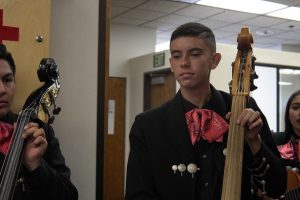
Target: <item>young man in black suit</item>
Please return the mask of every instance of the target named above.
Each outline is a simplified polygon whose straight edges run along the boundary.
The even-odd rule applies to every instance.
[[[188,23],[178,27],[172,34],[170,42],[170,49],[171,55],[170,62],[172,71],[181,88],[173,99],[157,108],[152,109],[137,116],[130,132],[130,151],[128,162],[125,200],[131,200],[216,200],[221,198],[222,185],[227,138],[229,113],[231,105],[231,99],[229,94],[215,89],[210,83],[210,72],[218,66],[221,56],[216,50],[216,44],[213,32],[207,27],[198,23]],[[277,198],[284,193],[286,186],[286,172],[274,143],[266,120],[253,99],[250,100],[250,108],[244,109],[237,119],[237,124],[246,128],[241,199],[248,200],[256,198],[255,189],[260,187],[269,197]],[[191,119],[200,114],[205,123],[213,123],[205,130],[200,130],[200,136],[190,138],[190,134],[196,127],[190,124]],[[203,110],[197,112],[199,108]]]

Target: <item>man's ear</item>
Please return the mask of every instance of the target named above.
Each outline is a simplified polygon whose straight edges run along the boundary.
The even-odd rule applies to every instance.
[[[219,53],[214,53],[212,57],[212,60],[211,69],[215,69],[218,65],[221,59],[221,54]]]

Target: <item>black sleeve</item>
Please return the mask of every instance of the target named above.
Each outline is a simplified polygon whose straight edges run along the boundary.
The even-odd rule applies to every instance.
[[[35,199],[35,197],[40,197],[37,199],[58,200],[78,200],[78,195],[77,190],[70,180],[70,169],[66,166],[65,161],[60,149],[58,140],[55,136],[52,127],[47,125],[43,128],[45,129],[48,145],[48,147],[40,164],[38,168],[31,172],[25,171],[24,175],[25,183],[29,189],[29,193],[30,199]]]
[[[248,167],[251,173],[255,183],[261,190],[266,192],[268,196],[274,198],[278,198],[284,193],[286,189],[287,177],[287,173],[284,164],[280,158],[280,154],[276,146],[271,133],[269,126],[265,117],[253,99],[250,99],[249,106],[255,110],[259,111],[261,113],[261,117],[263,122],[263,127],[260,135],[262,140],[262,144],[261,148],[256,155],[253,156],[250,152],[249,148],[247,146],[247,155]]]
[[[125,200],[157,200],[158,198],[156,193],[154,184],[150,158],[147,147],[144,134],[141,125],[141,121],[138,116],[137,116],[135,121],[131,129],[129,137],[130,141],[130,150],[127,167],[126,188],[125,196]]]

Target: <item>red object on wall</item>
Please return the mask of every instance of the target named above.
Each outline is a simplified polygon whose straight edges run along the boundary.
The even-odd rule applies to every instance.
[[[2,41],[5,40],[15,41],[19,41],[19,28],[15,27],[3,26],[3,11],[4,10],[0,9],[0,44],[2,44]]]

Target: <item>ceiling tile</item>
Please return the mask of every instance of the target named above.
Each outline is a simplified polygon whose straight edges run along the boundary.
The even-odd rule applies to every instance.
[[[176,14],[184,16],[192,17],[200,19],[203,19],[216,14],[224,12],[222,9],[214,8],[206,6],[196,5],[192,5],[190,6],[185,8],[181,10],[176,12]]]
[[[225,10],[225,11],[219,14],[215,15],[209,18],[215,20],[224,21],[232,23],[236,23],[242,21],[248,20],[255,17],[257,15],[245,13],[243,12],[239,12],[235,11]]]
[[[236,35],[231,32],[223,31],[217,30],[219,31],[213,31],[215,36],[216,40],[224,38],[228,37],[227,38],[235,36],[236,39],[237,35]]]
[[[132,8],[137,6],[147,1],[148,0],[129,0],[131,1],[125,0],[111,0],[110,2],[111,6],[119,6],[123,7]]]
[[[283,23],[287,22],[288,20],[281,19],[273,17],[262,16],[258,16],[258,17],[248,20],[244,21],[244,23],[260,27],[265,27],[272,26]]]
[[[231,32],[232,33],[239,34],[237,33],[241,33],[240,32],[243,26],[244,27],[248,27],[251,33],[255,32],[259,27],[253,26],[246,24],[240,24],[236,23],[238,24],[233,24],[227,25],[216,30]]]
[[[114,6],[110,8],[110,18],[112,18],[119,15],[124,12],[128,11],[129,8],[117,6]]]
[[[253,31],[254,36],[257,37],[276,37],[276,35],[280,34],[286,31],[278,29],[276,28],[278,27],[273,28],[275,27],[262,28],[264,27],[259,27]]]
[[[136,19],[132,19],[117,17],[113,19],[112,18],[111,23],[114,24],[126,25],[133,26],[137,26],[146,22],[143,20]]]
[[[227,23],[223,21],[213,20],[210,19],[210,18],[206,18],[208,19],[205,19],[198,22],[201,23],[206,26],[213,30],[216,29],[226,26],[231,25],[231,23]]]
[[[184,23],[196,21],[199,19],[196,18],[183,16],[172,14],[165,16],[158,19],[158,21],[162,22],[166,22],[167,23],[180,25]]]
[[[187,6],[187,4],[183,3],[169,1],[153,0],[148,0],[147,2],[137,7],[137,9],[149,10],[154,11],[158,11],[166,13],[171,13]]]
[[[177,27],[177,25],[166,23],[161,22],[157,21],[153,21],[146,23],[140,26],[143,27],[144,27],[156,29],[161,31],[165,31],[175,27]]]
[[[119,16],[120,17],[129,18],[127,19],[132,19],[149,20],[153,20],[157,18],[158,17],[165,15],[166,14],[161,12],[155,11],[149,11],[137,9],[133,9],[135,10],[131,10]]]
[[[147,28],[156,30],[157,34],[157,42],[168,41],[172,32],[177,26],[187,22],[199,22],[211,28],[215,33],[217,42],[221,42],[235,45],[237,44],[236,39],[238,34],[243,26],[248,26],[253,35],[254,39],[255,47],[264,48],[277,48],[282,44],[300,44],[300,22],[296,21],[281,19],[264,15],[257,15],[211,7],[194,4],[199,0],[110,0],[111,6],[110,14],[111,16],[111,23]],[[300,0],[267,0],[272,2],[283,3],[290,6],[296,6],[300,7]]]
[[[299,5],[300,4],[299,0],[266,0],[272,2],[286,5],[290,6],[295,5]]]
[[[293,30],[300,30],[300,22],[294,21],[291,21],[291,20],[284,23],[279,24],[273,27],[277,27],[275,28],[288,31]],[[274,26],[269,27],[271,28]]]
[[[235,34],[223,34],[221,35],[225,37],[223,37],[217,38],[217,41],[226,41],[224,40],[230,41],[231,44],[236,45],[237,45],[237,36],[239,35]]]

